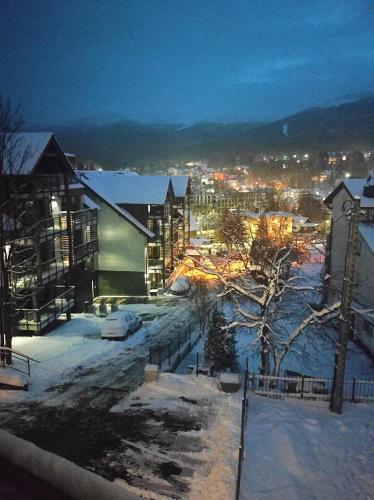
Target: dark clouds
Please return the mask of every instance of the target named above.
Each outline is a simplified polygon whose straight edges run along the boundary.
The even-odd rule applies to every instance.
[[[3,0],[0,21],[0,87],[5,94],[22,103],[26,118],[34,120],[66,120],[99,113],[112,112],[138,120],[185,122],[207,119],[238,120],[269,119],[328,102],[339,96],[373,90],[374,62],[374,5],[372,0],[246,0],[225,1],[215,0],[139,0],[79,1]]]

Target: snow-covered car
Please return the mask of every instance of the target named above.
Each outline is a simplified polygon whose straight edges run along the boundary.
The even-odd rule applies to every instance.
[[[134,313],[130,311],[118,311],[110,314],[105,318],[101,332],[101,339],[123,340],[138,330],[142,325],[142,320],[139,316]]]
[[[188,277],[182,276],[178,276],[175,280],[170,287],[170,293],[174,295],[187,295],[190,289],[190,285]]]

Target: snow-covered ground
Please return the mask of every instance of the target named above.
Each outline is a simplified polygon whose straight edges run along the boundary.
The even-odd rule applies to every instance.
[[[149,442],[146,447],[140,446],[136,449],[138,462],[141,455],[157,460],[161,459],[177,463],[182,469],[178,478],[187,482],[188,488],[181,497],[176,492],[169,497],[196,500],[231,500],[234,496],[237,466],[241,402],[237,395],[226,394],[221,391],[217,380],[204,376],[167,374],[163,372],[157,382],[145,384],[110,410],[116,413],[125,412],[136,406],[159,412],[166,411],[172,415],[184,415],[188,418],[196,418],[200,430],[177,431],[180,445],[160,454],[158,446]],[[145,498],[161,498],[137,487],[130,490],[147,496]],[[193,438],[196,444],[192,450],[185,449],[183,443],[187,438]],[[158,479],[156,492],[162,492],[168,482]],[[127,456],[131,465],[131,457]],[[150,470],[145,475],[151,475]]]
[[[241,500],[327,500],[373,499],[374,494],[374,405],[344,403],[343,414],[339,416],[330,412],[326,403],[276,400],[250,394],[248,419],[245,434],[245,456],[242,475]]]
[[[113,383],[113,371],[120,373],[127,368],[134,367],[134,371],[140,369],[139,359],[145,360],[149,348],[175,337],[176,331],[191,322],[190,312],[183,299],[166,298],[162,299],[148,300],[146,302],[121,305],[119,310],[131,310],[143,318],[143,327],[125,341],[113,341],[100,339],[100,334],[104,319],[91,314],[73,314],[71,321],[65,322],[45,336],[21,337],[14,337],[13,342],[14,349],[31,357],[40,363],[31,362],[31,375],[28,392],[16,392],[0,391],[1,396],[0,401],[23,400],[38,398],[48,399],[52,395],[45,390],[55,385],[62,386],[80,382],[80,375],[84,375],[85,383],[89,385],[104,386]],[[24,364],[15,359],[15,367],[24,368]],[[95,375],[95,380],[86,376],[86,370]],[[121,377],[125,383],[125,376]],[[11,374],[13,370],[7,369]]]

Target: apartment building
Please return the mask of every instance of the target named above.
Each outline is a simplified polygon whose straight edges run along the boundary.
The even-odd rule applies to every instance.
[[[11,303],[12,314],[16,316],[19,334],[44,334],[62,317],[69,319],[72,310],[81,310],[84,300],[91,298],[95,277],[93,261],[98,251],[97,226],[97,209],[84,207],[84,186],[77,181],[72,167],[52,133],[21,133],[13,135],[3,162],[0,178],[1,186],[1,233],[0,238],[3,254],[1,265],[1,295],[2,305]]]
[[[151,176],[133,175],[123,171],[78,171],[80,181],[87,187],[87,194],[99,207],[99,240],[100,252],[97,263],[99,295],[145,295],[164,286],[167,278],[176,264],[178,255],[185,249],[189,241],[188,230],[190,183],[187,177],[175,177],[175,189],[172,178],[168,176]]]

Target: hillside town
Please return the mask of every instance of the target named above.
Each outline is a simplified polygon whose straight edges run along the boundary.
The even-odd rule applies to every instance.
[[[5,1],[1,24],[0,158],[0,500],[344,500],[373,498],[374,486],[374,176],[374,109],[372,45],[372,10],[366,0],[305,3],[295,2],[195,1],[49,2]]]
[[[237,419],[226,438],[242,469],[248,466],[240,445],[240,397],[243,385],[255,395],[310,399],[334,407],[338,347],[341,337],[338,318],[343,314],[341,297],[346,274],[347,242],[353,218],[354,200],[360,199],[356,225],[357,238],[354,259],[354,287],[349,312],[349,328],[344,355],[345,367],[341,400],[368,402],[374,400],[373,294],[369,270],[373,267],[372,209],[374,194],[368,159],[364,178],[352,178],[336,168],[336,182],[307,188],[288,188],[284,178],[258,182],[248,165],[228,170],[209,168],[207,163],[198,162],[152,176],[128,170],[83,169],[75,155],[64,153],[54,133],[15,132],[6,136],[2,167],[1,345],[2,361],[0,376],[4,428],[115,482],[128,494],[180,495],[187,488],[192,498],[208,498],[195,470],[191,484],[183,472],[165,471],[162,485],[149,470],[144,456],[155,453],[153,444],[139,451],[131,424],[123,437],[140,452],[128,462],[127,452],[121,459],[127,474],[100,460],[101,447],[94,463],[89,456],[74,457],[73,450],[56,442],[45,423],[45,418],[54,418],[53,433],[62,432],[59,421],[68,423],[75,441],[77,414],[67,408],[75,408],[90,432],[97,432],[96,425],[85,420],[86,412],[96,411],[98,422],[107,421],[105,436],[113,430],[110,415],[125,411],[128,419],[150,418],[139,408],[156,403],[129,403],[149,397],[147,386],[157,395],[159,383],[174,398],[180,396],[187,403],[201,397],[219,410],[225,399],[231,409],[223,409],[222,419]],[[230,498],[237,485],[235,475],[237,464],[222,455],[222,462],[208,465],[229,470],[227,492],[216,498]],[[209,440],[218,430],[199,413],[193,417],[194,425],[204,426]],[[21,412],[28,415],[32,408],[31,426],[17,425],[13,417]],[[181,459],[169,456],[170,464],[181,463]],[[139,473],[149,476],[148,481],[137,479]],[[174,408],[169,400],[158,405]],[[212,489],[211,474],[204,478]],[[241,488],[253,488],[245,479]],[[181,409],[178,404],[173,411],[179,416]],[[220,386],[222,396],[213,396]],[[41,431],[45,439],[36,439]]]

